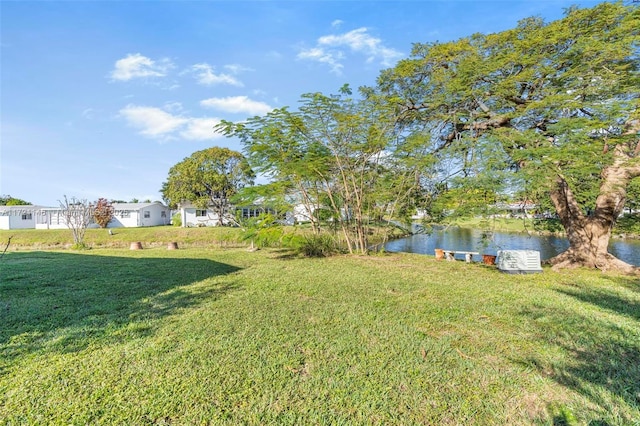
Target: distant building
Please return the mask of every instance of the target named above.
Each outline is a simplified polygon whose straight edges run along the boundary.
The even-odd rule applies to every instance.
[[[37,214],[38,210],[42,208],[41,206],[27,205],[21,205],[17,206],[0,206],[0,229],[8,230],[13,229],[34,229],[35,227]]]
[[[179,203],[179,209],[182,227],[193,227],[218,226],[222,222],[223,227],[233,225],[236,223],[235,217],[229,212],[225,213],[221,220],[218,214],[209,208],[203,209],[195,206],[189,202]]]
[[[523,218],[521,217],[529,218],[533,217],[534,212],[538,206],[534,203],[530,201],[519,201],[521,202],[505,203],[500,203],[493,206],[493,208],[499,212],[493,216],[500,217],[514,217]]]
[[[114,216],[107,226],[108,228],[127,227],[137,227],[160,226],[170,224],[171,216],[171,209],[159,202],[152,203],[115,203],[112,205],[114,209]]]
[[[0,206],[0,229],[64,229],[68,228],[63,210],[59,207],[30,206]],[[153,203],[113,203],[114,216],[107,227],[111,228],[124,227],[142,227],[168,225],[171,219],[171,212],[168,207],[159,202]],[[94,223],[90,223],[89,228],[99,227]]]

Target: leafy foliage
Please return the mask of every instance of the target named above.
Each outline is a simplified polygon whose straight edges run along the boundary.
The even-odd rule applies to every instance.
[[[0,205],[12,206],[25,205],[31,205],[33,204],[29,202],[18,198],[15,198],[9,195],[1,195],[0,198]]]
[[[92,211],[94,221],[102,228],[106,228],[109,223],[114,217],[114,208],[111,202],[104,198],[99,198],[93,207],[93,213]]]
[[[268,247],[277,247],[281,245],[284,232],[282,228],[278,223],[274,215],[267,213],[258,216],[244,220],[242,224],[244,232],[243,240],[250,241],[253,248],[256,244],[258,248]]]
[[[176,213],[172,216],[171,222],[174,227],[181,227],[182,225],[182,218],[180,212]]]
[[[263,117],[255,117],[241,123],[223,122],[215,129],[226,135],[240,138],[252,164],[262,173],[273,178],[274,183],[270,188],[276,189],[281,199],[289,199],[291,205],[303,204],[315,234],[320,235],[321,225],[340,230],[348,251],[364,253],[368,250],[367,236],[369,223],[384,216],[396,216],[406,214],[421,182],[425,162],[416,160],[415,150],[421,148],[410,140],[405,141],[394,119],[393,112],[371,92],[363,92],[361,99],[354,99],[348,86],[344,86],[338,95],[325,95],[321,93],[302,94],[300,110],[292,112],[285,108],[275,110]]]
[[[477,34],[451,42],[415,44],[411,58],[402,61],[394,68],[383,72],[378,81],[378,90],[396,110],[400,121],[415,134],[422,135],[424,144],[438,161],[441,177],[448,187],[440,211],[455,210],[467,213],[487,203],[487,198],[517,192],[539,201],[544,195],[550,198],[571,241],[571,251],[579,263],[603,262],[611,229],[624,204],[627,185],[640,174],[638,131],[640,127],[640,8],[619,3],[602,3],[591,9],[570,8],[564,19],[549,23],[537,18],[523,19],[516,28],[493,34]]]
[[[179,203],[190,202],[198,208],[204,209],[211,208],[218,218],[219,225],[223,225],[225,217],[229,215],[230,200],[246,185],[252,185],[255,174],[242,154],[227,148],[214,147],[196,152],[179,163],[170,168],[167,181],[163,183],[162,190],[163,197],[169,206],[176,207]]]

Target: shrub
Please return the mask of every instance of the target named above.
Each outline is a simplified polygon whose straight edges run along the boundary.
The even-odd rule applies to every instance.
[[[308,257],[326,257],[341,252],[340,248],[333,237],[327,234],[321,234],[319,235],[309,235],[305,236],[298,249],[301,254]]]
[[[93,209],[92,213],[94,221],[102,228],[106,228],[108,224],[114,216],[114,208],[111,203],[107,199],[103,198],[99,198],[96,203]]]
[[[178,213],[173,214],[171,222],[173,226],[177,227],[181,227],[182,225],[181,215],[178,211]]]

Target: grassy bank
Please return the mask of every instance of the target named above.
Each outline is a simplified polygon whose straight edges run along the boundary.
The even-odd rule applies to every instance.
[[[165,226],[157,227],[125,228],[112,228],[112,236],[106,229],[87,229],[85,236],[85,242],[89,248],[128,248],[132,242],[142,242],[144,247],[165,247],[170,242],[178,242],[181,247],[194,247],[215,246],[222,247],[242,245],[242,231],[238,228],[216,227],[185,228]],[[4,246],[11,236],[10,249],[26,249],[30,250],[71,248],[73,241],[71,231],[67,229],[56,229],[44,230],[27,229],[23,230],[0,230],[0,245]]]
[[[564,230],[558,219],[507,218],[461,218],[456,220],[451,225],[459,227],[507,232],[551,233],[560,234],[564,234]],[[640,215],[626,215],[620,217],[617,221],[612,233],[613,237],[636,238],[640,238]]]
[[[238,247],[250,245],[250,241],[246,237],[248,232],[240,228],[222,227],[208,227],[186,228],[166,226],[156,227],[124,228],[111,228],[112,235],[105,229],[87,229],[85,236],[85,243],[90,248],[129,248],[132,242],[141,242],[144,248],[166,247],[169,242],[177,242],[180,247]],[[32,229],[22,229],[20,230],[0,230],[0,253],[11,238],[9,250],[29,250],[68,249],[72,247],[73,243],[72,232],[67,229],[38,230]],[[264,245],[280,246],[283,241],[291,240],[292,236],[299,237],[311,234],[311,228],[305,225],[297,226],[276,227],[265,229],[253,238],[258,245],[267,241]],[[385,236],[398,237],[403,236],[399,229],[384,227],[373,228],[369,241],[371,245],[383,240]],[[339,240],[342,235],[339,231],[336,236]]]
[[[499,232],[509,232],[539,234],[551,234],[564,235],[564,230],[558,220],[550,219],[514,218],[461,218],[456,220],[450,225],[466,228],[496,231]]]
[[[295,259],[282,252],[266,250],[250,253],[242,249],[192,249],[169,251],[160,248],[147,250],[101,249],[86,251],[17,251],[7,253],[0,263],[0,423],[15,424],[377,424],[634,424],[640,417],[640,285],[633,279],[584,271],[513,276],[476,264],[437,262],[431,257],[399,254],[380,256]]]

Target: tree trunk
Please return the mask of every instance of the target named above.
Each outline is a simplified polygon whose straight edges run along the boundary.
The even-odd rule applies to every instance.
[[[614,161],[612,165],[604,168],[602,172],[602,182],[593,213],[588,216],[583,212],[566,181],[562,176],[558,176],[555,189],[551,192],[551,199],[559,216],[561,222],[565,229],[570,246],[566,251],[547,261],[557,269],[562,268],[584,267],[595,268],[605,271],[615,270],[627,273],[640,273],[640,268],[635,267],[620,260],[608,253],[608,246],[613,228],[618,215],[623,211],[626,194],[626,189],[631,179],[640,175],[640,165],[628,161],[633,157],[626,153],[623,145],[617,145],[614,151]]]

